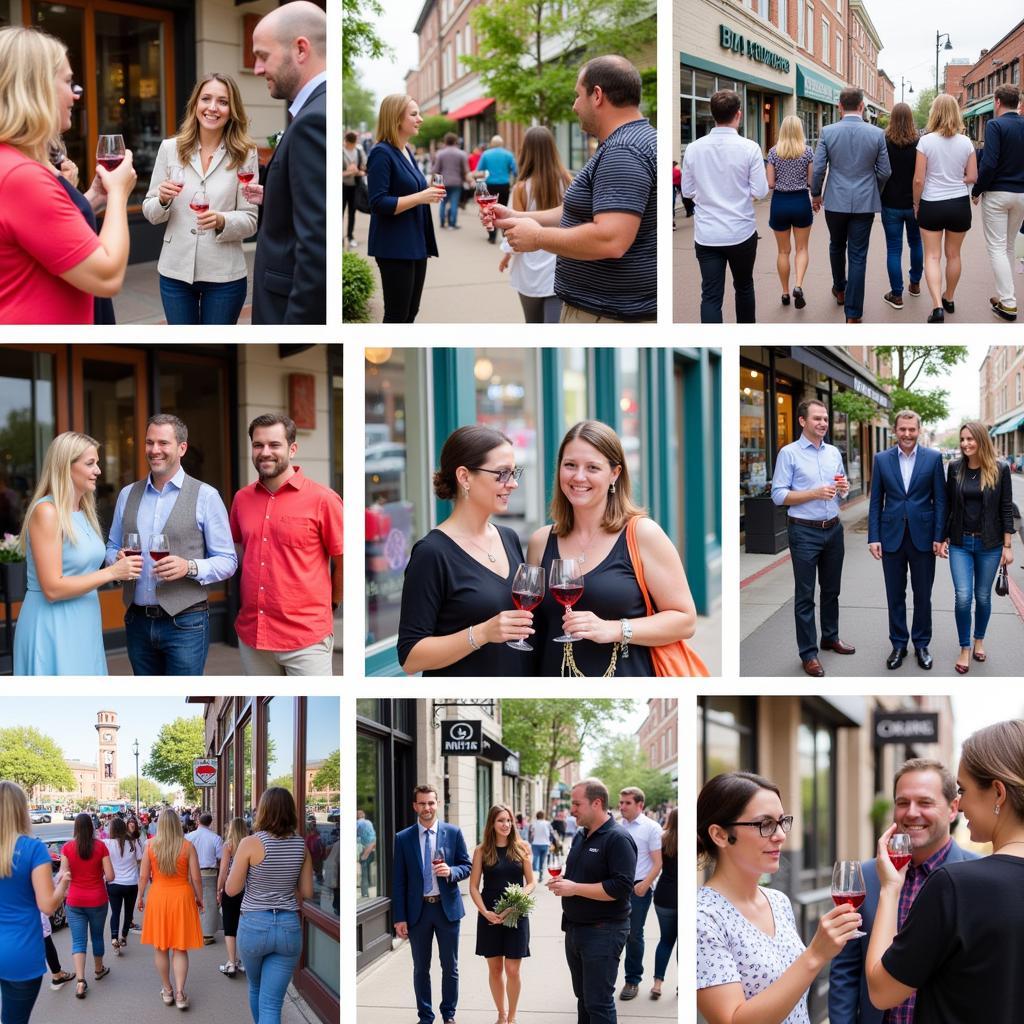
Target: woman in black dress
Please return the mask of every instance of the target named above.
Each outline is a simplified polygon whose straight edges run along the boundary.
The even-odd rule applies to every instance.
[[[495,805],[490,809],[483,832],[482,842],[474,851],[470,881],[470,895],[478,910],[476,954],[487,959],[490,989],[498,1012],[497,1024],[514,1024],[521,989],[520,960],[529,956],[529,919],[522,917],[515,928],[506,927],[502,922],[508,911],[498,915],[492,909],[510,883],[521,884],[529,894],[535,886],[529,846],[515,834],[511,809],[503,805]],[[481,876],[483,880],[482,892],[480,888]]]
[[[568,675],[598,677],[655,675],[649,649],[694,636],[696,612],[678,552],[662,529],[632,502],[629,476],[621,441],[611,427],[596,421],[583,421],[573,426],[562,441],[558,454],[550,517],[554,523],[535,532],[529,543],[527,562],[544,566],[549,575],[553,559],[575,558],[584,576],[584,591],[578,603],[566,612],[551,596],[550,585],[537,612],[537,640],[542,676]],[[649,618],[627,546],[626,525],[635,518],[640,559],[654,612]],[[553,641],[563,630],[579,639],[569,645]]]
[[[491,516],[507,514],[511,493],[517,488],[521,470],[516,468],[513,446],[506,436],[486,426],[472,425],[458,428],[446,441],[441,453],[440,468],[433,476],[436,497],[453,502],[453,513],[414,545],[405,574],[397,649],[405,673],[454,676],[510,676],[532,674],[530,656],[507,646],[506,642],[532,636],[533,612],[514,610],[511,585],[523,557],[520,540],[512,529],[490,523]]]
[[[657,999],[661,997],[662,988],[671,954],[677,943],[678,921],[678,886],[677,809],[673,808],[668,815],[662,837],[662,871],[658,879],[653,898],[653,902],[660,930],[660,937],[655,953],[654,973],[650,999]],[[678,962],[678,950],[676,956]]]

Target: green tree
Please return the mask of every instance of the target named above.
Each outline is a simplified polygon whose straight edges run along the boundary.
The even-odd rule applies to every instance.
[[[519,123],[553,125],[569,118],[579,69],[587,59],[605,53],[615,53],[634,59],[642,49],[656,40],[656,21],[652,0],[579,0],[569,5],[549,3],[545,0],[494,0],[475,9],[470,17],[477,37],[477,54],[460,57],[467,69],[481,73],[486,93],[496,99],[503,118]],[[557,39],[560,53],[552,58],[544,55],[545,43]]]
[[[836,393],[833,398],[833,410],[843,413],[851,419],[857,422],[871,422],[879,413],[880,407],[872,399],[850,390]]]
[[[343,126],[347,129],[359,129],[364,125],[371,129],[376,119],[376,100],[373,91],[364,87],[357,69],[343,79],[342,87],[343,109]]]
[[[541,775],[545,780],[545,796],[550,793],[561,771],[581,760],[584,745],[608,736],[609,727],[631,708],[633,701],[626,699],[518,699],[502,701],[502,744],[520,754],[520,769],[523,775]]]
[[[438,141],[448,132],[457,132],[458,127],[457,122],[442,115],[431,115],[424,119],[417,134],[410,141],[414,148],[419,147],[428,148],[431,142]]]
[[[918,413],[924,423],[934,423],[945,418],[949,411],[947,390],[937,387],[926,391],[925,384],[929,379],[947,375],[967,358],[967,346],[916,345],[902,346],[885,345],[876,347],[878,357],[889,360],[891,371],[888,377],[879,376],[879,382],[888,388],[891,400],[890,423],[894,422],[895,414],[903,409],[910,409]]]
[[[151,778],[170,786],[181,787],[184,791],[186,800],[190,802],[199,801],[199,791],[193,784],[193,760],[205,756],[205,727],[202,717],[181,717],[163,725],[150,751],[149,758],[142,771]]]
[[[647,758],[641,750],[635,736],[619,736],[609,738],[602,746],[593,773],[608,786],[613,804],[619,792],[626,787],[635,786],[644,791],[647,806],[654,806],[670,800],[678,800],[677,788],[668,774],[651,767]]]
[[[139,782],[139,799],[142,806],[153,806],[164,801],[165,793],[157,783],[140,775]],[[134,804],[136,793],[136,780],[134,775],[123,777],[118,780],[118,796]]]
[[[377,59],[391,55],[393,51],[379,36],[371,16],[384,16],[384,8],[378,0],[343,0],[342,25],[343,62],[342,67],[343,81],[353,75],[357,58],[365,56],[373,59]]]
[[[294,776],[290,773],[286,773],[269,780],[266,788],[277,787],[283,788],[294,794]]]
[[[927,124],[929,114],[931,106],[937,96],[935,88],[932,87],[921,90],[918,96],[917,102],[913,110],[913,114],[916,127],[920,130],[924,129]]]
[[[337,749],[325,757],[324,762],[312,779],[312,788],[319,791],[340,792],[340,749]]]
[[[0,778],[17,782],[27,791],[38,785],[53,790],[72,790],[75,786],[74,778],[66,763],[62,749],[53,739],[33,727],[14,726],[0,729]]]

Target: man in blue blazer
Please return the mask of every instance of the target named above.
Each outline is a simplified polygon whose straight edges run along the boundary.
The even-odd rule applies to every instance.
[[[951,839],[950,828],[960,812],[956,781],[942,763],[928,759],[914,759],[904,763],[895,775],[893,818],[900,830],[911,835],[911,860],[900,897],[899,922],[902,928],[914,900],[930,874],[942,865],[977,858],[976,854],[963,850]],[[875,860],[862,863],[867,895],[860,910],[865,937],[848,941],[830,965],[828,999],[828,1024],[883,1024],[883,1011],[876,1009],[869,999],[864,964],[877,906],[880,888]],[[911,1024],[916,993],[910,999],[887,1013],[890,1024]]]
[[[919,415],[910,409],[897,413],[895,424],[897,445],[874,456],[868,522],[868,546],[873,558],[882,561],[889,614],[889,630],[892,650],[886,661],[888,670],[898,669],[906,656],[908,640],[912,638],[918,663],[924,669],[930,670],[934,661],[928,650],[932,634],[931,600],[936,556],[941,554],[946,512],[945,476],[940,452],[918,445],[921,424]],[[908,566],[914,599],[914,613],[911,633],[907,627],[906,588]]]
[[[471,862],[461,830],[437,819],[437,793],[430,785],[418,785],[414,791],[413,807],[418,819],[416,824],[399,832],[395,838],[394,877],[392,900],[396,932],[399,938],[410,940],[414,967],[414,985],[419,1021],[423,1024],[431,1024],[435,1017],[432,1005],[430,971],[433,942],[436,935],[442,972],[441,1018],[447,1024],[454,1021],[458,997],[458,952],[460,921],[465,913],[458,883],[470,874]],[[432,864],[438,851],[444,858]]]

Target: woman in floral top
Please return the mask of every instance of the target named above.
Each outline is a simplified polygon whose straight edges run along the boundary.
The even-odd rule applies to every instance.
[[[809,193],[809,187],[813,163],[813,150],[806,144],[801,120],[796,116],[790,115],[785,118],[782,124],[778,143],[769,150],[766,169],[768,185],[773,191],[770,209],[769,225],[775,235],[778,249],[777,268],[783,292],[781,301],[784,306],[789,306],[790,256],[794,237],[796,248],[796,271],[793,301],[797,309],[806,306],[802,285],[808,266],[809,235],[813,222],[813,213]]]

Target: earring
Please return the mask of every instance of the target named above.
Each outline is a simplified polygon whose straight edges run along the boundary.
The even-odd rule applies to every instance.
[[[468,499],[470,494],[470,491],[468,486],[464,486],[463,489],[463,494],[464,498]]]
[[[1000,805],[996,804],[994,808],[994,814],[998,816],[1000,813]]]
[[[616,489],[614,481],[613,481],[610,486],[610,491],[611,495],[616,493]]]

